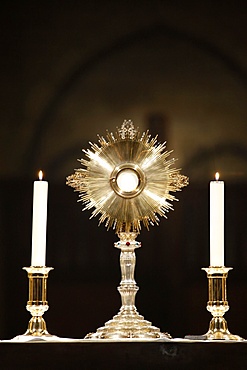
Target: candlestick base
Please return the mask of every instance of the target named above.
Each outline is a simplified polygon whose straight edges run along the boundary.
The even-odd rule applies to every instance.
[[[46,325],[46,323],[43,317],[35,316],[31,318],[28,325],[28,328],[25,334],[23,335],[37,336],[41,336],[45,335],[46,336],[50,336],[50,335],[47,330]]]
[[[227,298],[227,289],[226,280],[228,276],[228,272],[233,268],[229,268],[222,266],[218,267],[210,266],[211,267],[202,269],[206,271],[208,280],[208,291],[209,299],[207,305],[207,310],[211,313],[213,317],[209,324],[209,328],[208,332],[204,335],[205,339],[212,340],[231,340],[240,341],[244,339],[239,336],[231,334],[228,328],[227,322],[223,316],[229,309]]]
[[[122,275],[122,279],[118,290],[121,296],[122,306],[118,314],[113,317],[113,319],[105,323],[104,327],[100,327],[95,333],[90,333],[86,335],[85,339],[113,339],[117,340],[130,339],[135,339],[150,340],[160,338],[167,339],[171,339],[170,334],[161,332],[159,328],[152,326],[151,322],[145,320],[143,316],[139,315],[135,306],[135,296],[139,288],[138,288],[134,279],[134,273],[136,260],[135,253],[135,249],[140,247],[141,243],[135,241],[137,233],[131,232],[121,232],[119,235],[120,241],[115,243],[115,247],[121,249],[120,260],[120,264]]]
[[[218,317],[214,317],[210,322],[208,331],[205,335],[206,339],[211,340],[231,340],[240,341],[244,339],[240,337],[241,336],[231,334],[228,329],[227,321],[223,317],[217,316]]]

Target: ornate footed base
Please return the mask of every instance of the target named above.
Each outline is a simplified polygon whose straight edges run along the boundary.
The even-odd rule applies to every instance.
[[[13,338],[13,341],[19,341],[23,342],[32,341],[47,341],[56,340],[60,339],[57,336],[49,334],[47,330],[45,320],[40,316],[35,316],[30,319],[27,330],[23,335],[19,335]]]
[[[30,319],[27,330],[23,335],[19,335],[10,340],[10,341],[17,342],[42,342],[61,341],[59,342],[66,341],[73,341],[73,339],[69,338],[62,338],[55,335],[51,335],[47,330],[45,320],[40,316],[35,316]]]
[[[37,316],[31,318],[28,325],[28,328],[24,335],[29,336],[41,336],[45,335],[46,336],[50,336],[50,335],[47,330],[45,320],[44,321],[43,317]]]
[[[214,317],[210,322],[209,329],[208,331],[205,335],[207,340],[231,340],[240,341],[244,339],[240,337],[241,336],[231,334],[228,329],[227,321],[222,317]]]
[[[105,323],[105,327],[99,327],[95,333],[90,333],[86,335],[85,339],[115,339],[119,340],[124,339],[141,339],[146,340],[162,338],[171,339],[170,334],[166,333],[162,333],[158,327],[152,326],[152,323],[146,320],[137,312],[136,308],[131,311],[127,310],[123,307],[122,307],[117,315],[114,316],[113,319]]]
[[[95,333],[90,333],[86,335],[85,339],[112,339],[116,340],[127,339],[140,339],[147,340],[161,338],[171,339],[171,336],[167,333],[161,333],[159,328],[152,326],[151,322],[145,320],[144,317],[139,314],[135,306],[135,296],[139,288],[138,288],[134,279],[135,261],[136,263],[135,253],[135,249],[140,247],[141,243],[135,241],[136,233],[132,232],[124,233],[123,232],[119,234],[120,240],[115,245],[115,247],[121,249],[120,260],[120,264],[122,275],[122,279],[118,290],[121,296],[122,306],[118,314],[113,317],[113,319],[105,323],[104,327],[100,327]]]
[[[25,334],[14,337],[11,341],[16,342],[38,342],[57,341],[63,341],[63,338],[58,337],[54,335],[48,334],[50,333],[34,336],[36,335],[30,335],[26,333]]]

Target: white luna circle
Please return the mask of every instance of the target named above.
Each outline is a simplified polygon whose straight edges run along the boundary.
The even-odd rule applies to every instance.
[[[124,169],[118,173],[116,180],[117,184],[117,185],[121,191],[126,192],[131,192],[137,189],[137,188],[139,184],[139,178],[135,170],[130,169],[126,168],[128,169]]]

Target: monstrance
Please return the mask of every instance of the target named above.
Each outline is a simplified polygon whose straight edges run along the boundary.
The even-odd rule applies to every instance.
[[[99,136],[99,144],[90,143],[91,149],[83,150],[87,158],[79,160],[83,168],[77,169],[73,175],[67,177],[67,184],[79,192],[79,198],[85,205],[84,210],[94,209],[91,217],[99,216],[99,223],[104,223],[108,229],[112,227],[116,232],[120,240],[113,245],[121,250],[120,263],[122,279],[118,290],[121,296],[122,305],[118,314],[95,332],[87,334],[86,339],[139,339],[172,338],[168,333],[163,333],[138,313],[135,304],[135,296],[138,290],[134,277],[135,264],[136,260],[135,249],[140,247],[141,243],[135,240],[141,229],[141,222],[147,229],[150,225],[159,224],[159,216],[165,216],[172,207],[170,202],[176,199],[171,193],[179,190],[188,184],[188,178],[180,174],[180,170],[173,167],[175,159],[167,159],[171,152],[165,151],[165,143],[157,143],[157,136],[152,139],[148,130],[141,134],[139,130],[135,128],[131,120],[125,120],[122,125],[114,134],[107,132],[106,138]]]

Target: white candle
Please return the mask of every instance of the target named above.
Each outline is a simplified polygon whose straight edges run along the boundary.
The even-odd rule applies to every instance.
[[[224,266],[224,182],[219,180],[219,174],[218,171],[215,175],[215,181],[210,181],[210,266]]]
[[[43,175],[42,171],[39,171],[39,181],[34,181],[33,192],[33,210],[32,233],[32,247],[31,266],[46,266],[46,237],[47,215],[47,210],[48,188],[48,182],[42,180]]]

